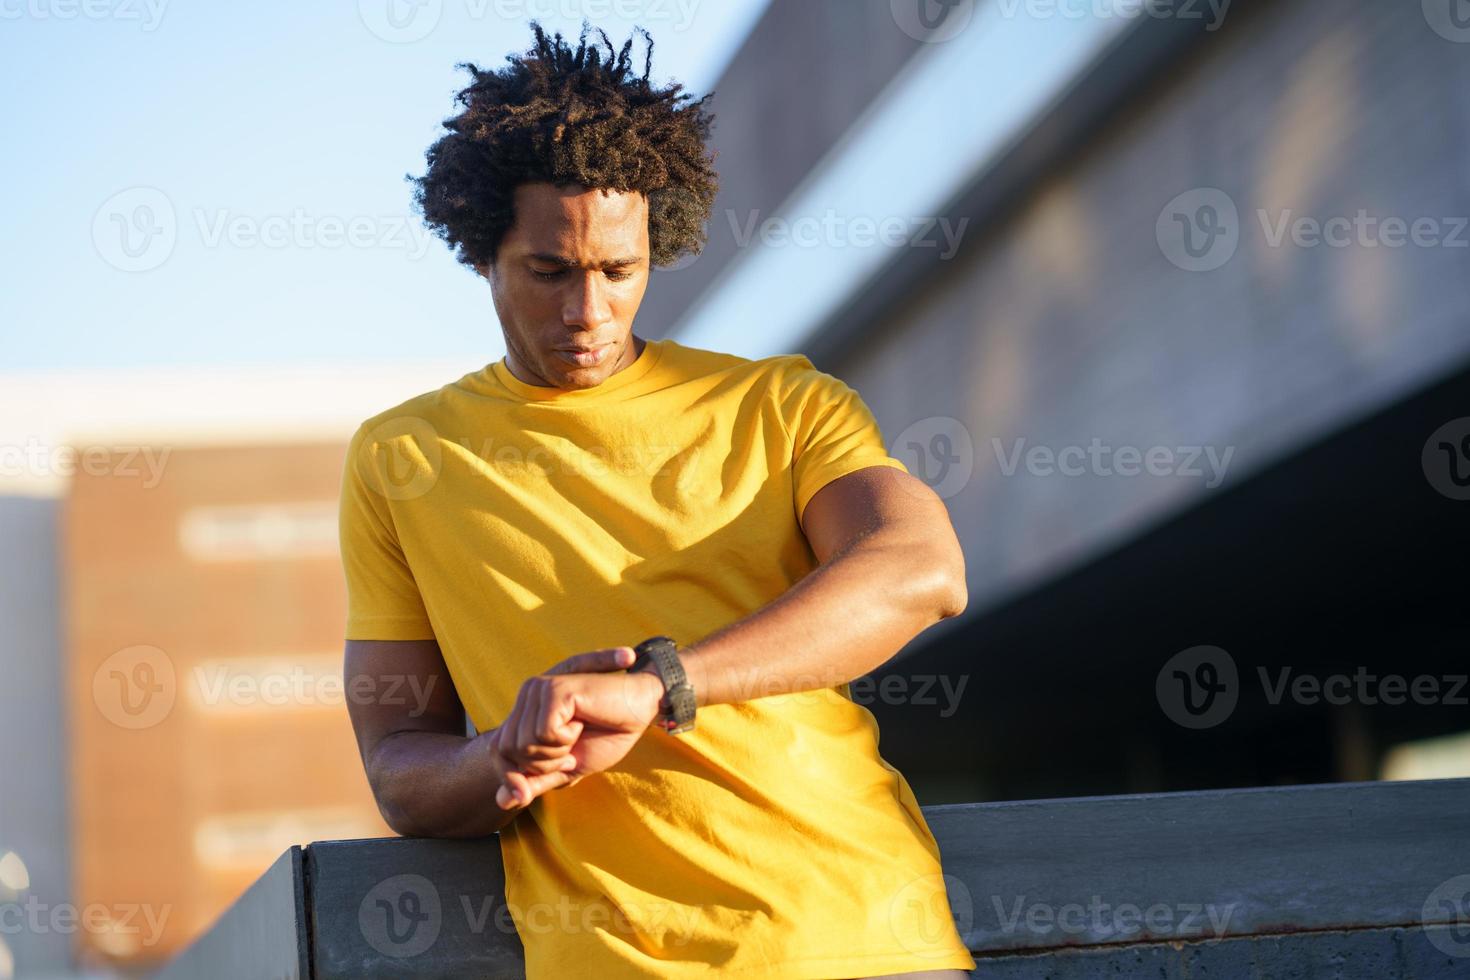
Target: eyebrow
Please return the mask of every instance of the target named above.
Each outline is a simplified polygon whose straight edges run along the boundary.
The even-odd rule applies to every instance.
[[[565,256],[544,253],[533,253],[528,256],[529,259],[535,261],[564,268],[576,268],[579,264]],[[613,258],[600,264],[602,269],[629,266],[639,264],[643,259],[639,256]]]

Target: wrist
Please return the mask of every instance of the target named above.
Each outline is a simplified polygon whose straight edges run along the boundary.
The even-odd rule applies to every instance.
[[[496,727],[467,739],[460,752],[459,761],[462,770],[478,780],[490,780],[497,786],[503,778],[507,769],[506,761],[500,750],[500,728]]]
[[[660,688],[653,718],[657,725],[668,733],[678,735],[692,730],[695,725],[696,703],[695,694],[676,643],[671,637],[659,635],[646,640],[635,647],[637,657],[629,673],[652,673],[658,682]]]

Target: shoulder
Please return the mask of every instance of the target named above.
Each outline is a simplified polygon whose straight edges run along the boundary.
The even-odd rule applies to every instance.
[[[765,384],[783,394],[793,385],[829,376],[816,370],[805,354],[780,354],[757,358],[750,358],[730,353],[688,346],[671,339],[658,341],[665,349],[664,357],[691,376],[703,376],[723,374]]]
[[[430,391],[421,393],[383,410],[361,422],[351,438],[352,449],[372,449],[405,436],[415,437],[415,441],[437,441],[439,430],[453,414],[456,404],[470,395],[463,385],[476,376],[473,372]]]

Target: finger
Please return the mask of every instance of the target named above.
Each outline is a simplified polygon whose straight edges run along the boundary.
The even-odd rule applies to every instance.
[[[496,789],[495,802],[503,810],[521,809],[529,804],[534,798],[528,781],[524,775],[513,770],[505,773],[501,785]]]
[[[538,732],[543,714],[547,684],[538,679],[526,685],[527,693],[525,709],[516,732],[517,757],[529,767],[550,758],[564,754],[565,749],[558,753],[554,742],[543,742]],[[544,767],[538,767],[538,771],[544,771]]]
[[[538,707],[538,718],[534,728],[535,740],[539,746],[554,746],[557,750],[544,753],[542,757],[560,757],[570,750],[574,737],[569,736],[568,725],[573,721],[575,704],[569,691],[555,682],[544,684]]]
[[[496,730],[497,749],[509,768],[527,768],[536,771],[549,771],[555,767],[528,756],[525,744],[521,742],[521,731],[528,718],[534,718],[528,704],[535,685],[525,684],[517,692],[516,701],[507,717]]]
[[[546,673],[552,674],[605,672],[629,668],[637,657],[632,647],[620,646],[575,655],[566,659],[549,669]]]
[[[576,766],[575,760],[568,757],[562,768],[550,773],[535,775],[528,775],[522,771],[511,770],[506,773],[502,784],[497,790],[495,798],[497,805],[506,810],[521,809],[527,806],[536,798],[548,791],[568,784],[572,779],[569,771]]]

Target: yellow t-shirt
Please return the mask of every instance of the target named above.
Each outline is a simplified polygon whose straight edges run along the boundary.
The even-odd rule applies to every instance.
[[[364,422],[351,441],[342,494],[341,547],[349,594],[348,639],[436,639],[475,728],[488,731],[506,716],[524,679],[573,654],[666,634],[684,646],[762,608],[818,565],[797,518],[817,489],[843,475],[868,466],[905,467],[888,455],[873,416],[854,391],[798,354],[750,360],[655,339],[632,364],[593,388],[570,391],[525,384],[499,361]],[[539,798],[501,833],[508,905],[524,943],[529,977],[683,977],[709,974],[801,978],[853,977],[974,965],[949,916],[937,846],[905,778],[879,756],[875,718],[842,686],[699,708],[695,730],[677,737],[652,729],[616,768]]]

